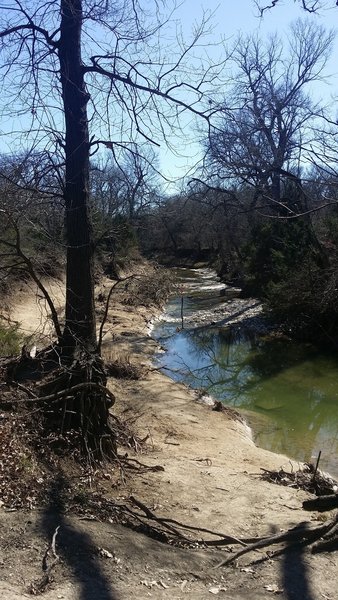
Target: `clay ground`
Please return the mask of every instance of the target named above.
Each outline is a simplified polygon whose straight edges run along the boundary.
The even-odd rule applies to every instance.
[[[219,413],[197,400],[197,394],[183,385],[174,383],[150,363],[157,345],[147,334],[152,312],[149,308],[125,306],[114,296],[105,330],[104,353],[108,361],[117,357],[142,367],[143,375],[139,380],[110,379],[109,386],[116,396],[114,413],[131,422],[139,438],[147,438],[145,444],[135,458],[148,466],[161,466],[161,470],[125,474],[117,486],[106,479],[105,493],[123,504],[132,496],[147,506],[159,517],[167,517],[197,527],[201,527],[236,537],[254,537],[280,532],[306,521],[315,526],[333,514],[304,513],[301,502],[309,496],[303,491],[272,484],[260,479],[261,469],[292,468],[288,457],[273,454],[256,447],[250,438],[247,426],[227,413]],[[276,596],[283,599],[306,600],[337,600],[338,553],[334,552],[313,555],[304,547],[290,548],[281,554],[275,554],[276,547],[247,554],[232,566],[215,569],[216,565],[239,547],[231,544],[213,549],[174,547],[117,524],[84,518],[70,511],[65,514],[46,505],[30,511],[9,511],[3,505],[0,509],[0,598],[20,600],[29,596],[29,586],[42,576],[42,561],[56,528],[60,526],[56,541],[56,550],[62,560],[55,567],[53,583],[42,596],[46,599],[84,600],[141,599],[207,599],[214,595],[220,598],[259,600]],[[42,302],[35,299],[33,290],[22,290],[19,302],[11,307],[11,318],[20,321],[26,333],[40,331],[45,321]],[[62,284],[55,282],[52,293],[62,301],[63,293]]]

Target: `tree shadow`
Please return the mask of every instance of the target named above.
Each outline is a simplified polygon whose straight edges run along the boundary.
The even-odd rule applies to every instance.
[[[80,587],[79,600],[119,600],[120,596],[114,591],[99,562],[97,555],[97,547],[88,533],[79,530],[70,523],[65,516],[64,496],[68,484],[60,474],[52,483],[49,493],[49,502],[42,515],[40,526],[45,538],[51,541],[57,527],[60,527],[56,542],[56,550],[63,562],[72,572]]]
[[[291,542],[283,554],[282,569],[282,586],[284,590],[285,596],[288,600],[315,600],[311,587],[309,577],[309,570],[305,559],[305,555],[307,546],[307,542],[296,544]]]
[[[279,584],[283,592],[283,598],[290,600],[317,600],[311,586],[308,565],[306,559],[306,555],[308,552],[309,540],[300,540],[295,541],[291,539],[285,546],[273,551],[265,553],[259,558],[251,562],[251,564],[257,566],[265,564],[270,559],[281,559],[280,568],[280,579]],[[308,522],[303,522],[296,525],[291,531],[297,533],[297,529],[308,527]],[[277,528],[272,526],[271,535],[277,534]]]

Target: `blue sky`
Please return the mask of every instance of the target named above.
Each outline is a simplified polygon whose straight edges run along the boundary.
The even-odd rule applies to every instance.
[[[195,23],[201,20],[203,10],[214,13],[212,19],[213,27],[208,40],[213,44],[222,38],[228,40],[230,45],[240,32],[247,34],[256,30],[263,38],[275,32],[282,36],[291,22],[300,17],[313,19],[328,29],[338,28],[338,8],[333,0],[327,0],[319,14],[308,15],[300,8],[300,3],[293,0],[279,0],[278,4],[271,10],[265,11],[263,18],[259,18],[257,9],[253,0],[203,0],[199,2],[195,0],[185,0],[175,14],[175,18],[179,20],[186,35],[190,35]],[[184,127],[184,137],[175,141],[176,149],[176,155],[164,146],[159,151],[161,170],[170,178],[174,179],[181,176],[196,163],[200,155],[200,148],[196,141],[196,125]],[[315,89],[311,91],[317,98],[324,97],[326,102],[334,102],[333,96],[338,96],[338,40],[337,38],[334,52],[326,70],[328,77],[327,84],[320,85],[320,93]],[[169,193],[180,187],[180,182],[166,186]],[[216,56],[216,50],[211,50],[211,56]]]
[[[160,39],[163,55],[169,62],[173,59],[170,53],[170,37],[172,44],[176,34],[175,27],[181,30],[185,42],[190,39],[194,28],[201,20],[204,12],[211,14],[208,35],[204,40],[204,47],[194,50],[195,60],[192,64],[198,64],[197,55],[208,55],[210,62],[218,62],[220,58],[224,58],[224,52],[216,43],[223,39],[230,45],[240,32],[245,34],[256,31],[262,38],[276,31],[282,36],[289,24],[297,18],[306,16],[300,5],[300,0],[279,0],[277,5],[271,10],[266,11],[263,18],[259,18],[254,0],[177,0],[179,6],[173,16],[173,24]],[[157,137],[161,144],[159,151],[160,171],[173,182],[166,185],[165,189],[169,194],[179,189],[181,185],[180,179],[193,167],[201,156],[201,147],[198,141],[197,122],[191,115],[185,114],[181,123],[183,134],[177,137],[172,131],[166,130],[170,147]],[[11,88],[7,89],[8,99],[2,97],[2,101],[5,105],[5,112],[0,124],[0,144],[3,151],[18,151],[33,142],[32,133],[24,134],[15,141],[14,130],[27,130],[27,116],[20,116],[11,101]],[[336,49],[326,71],[330,76],[327,85],[321,84],[313,91],[316,98],[325,97],[325,102],[334,104],[333,95],[338,96],[338,39]],[[323,0],[324,7],[318,15],[309,15],[308,19],[314,19],[328,28],[338,27],[338,9],[335,5],[335,0]],[[160,128],[151,121],[149,125],[151,135],[156,137]],[[149,0],[141,0],[148,9]],[[52,110],[51,119],[55,118]],[[55,128],[53,121],[50,127]],[[24,0],[29,4],[30,0]],[[95,131],[99,138],[99,132]]]

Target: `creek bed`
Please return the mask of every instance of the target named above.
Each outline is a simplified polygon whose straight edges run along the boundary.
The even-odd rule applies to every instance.
[[[282,453],[302,462],[315,460],[320,449],[322,453],[320,467],[338,477],[338,355],[320,352],[311,345],[295,343],[285,338],[271,336],[271,325],[262,314],[262,307],[256,299],[239,299],[237,290],[219,282],[215,272],[209,269],[176,269],[180,288],[179,295],[169,301],[161,318],[155,325],[152,335],[161,345],[164,351],[156,357],[160,365],[175,380],[183,382],[241,411],[246,417],[253,431],[255,442],[260,446],[277,453]],[[182,296],[183,300],[183,326],[182,330]]]

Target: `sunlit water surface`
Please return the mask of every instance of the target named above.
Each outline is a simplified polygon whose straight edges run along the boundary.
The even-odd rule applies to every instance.
[[[155,326],[153,335],[161,344],[165,351],[158,358],[160,364],[173,379],[185,382],[195,388],[202,388],[208,394],[244,412],[253,430],[255,443],[274,452],[282,453],[301,461],[313,460],[322,451],[320,466],[337,477],[338,473],[338,356],[317,351],[312,346],[252,333],[249,323],[251,318],[241,326],[226,326],[221,316],[224,308],[233,306],[236,313],[236,293],[230,287],[221,298],[220,293],[224,286],[217,281],[216,274],[209,270],[183,270],[177,271],[182,284],[184,329],[180,331],[181,323],[181,294],[169,302],[161,319]],[[257,328],[257,315],[254,322]]]

